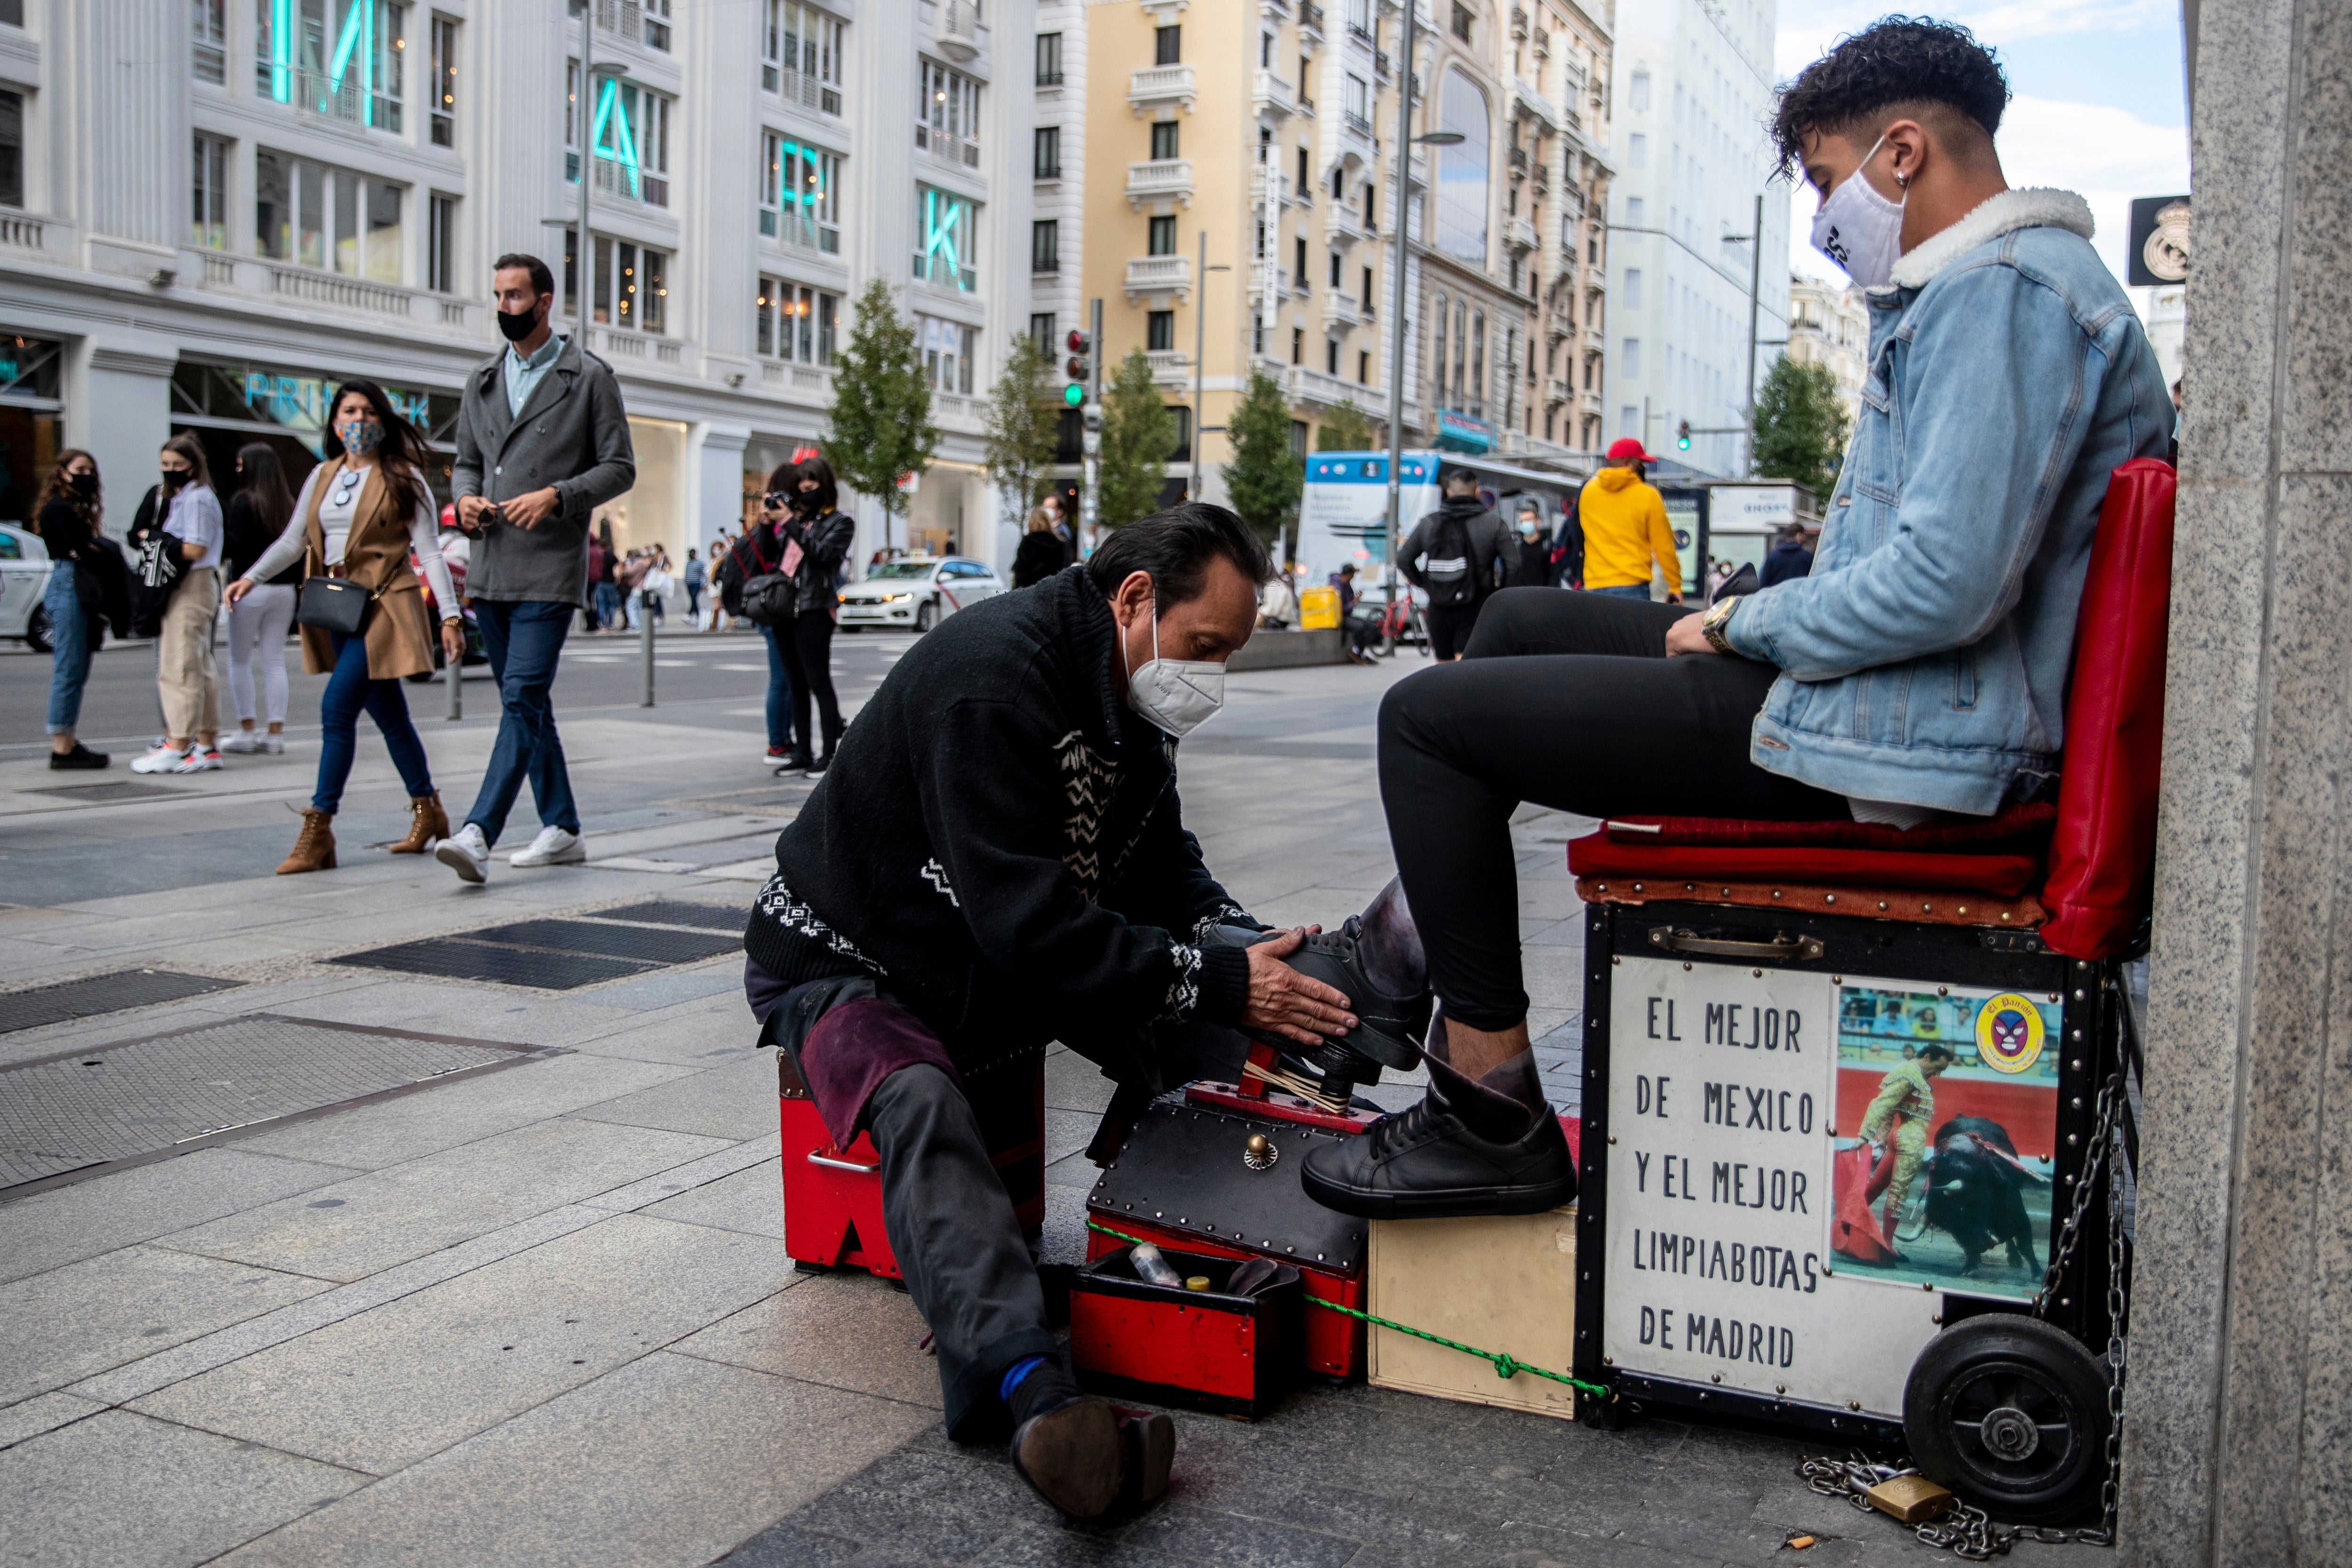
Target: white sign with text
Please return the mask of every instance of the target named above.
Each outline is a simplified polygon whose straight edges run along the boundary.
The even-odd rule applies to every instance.
[[[1830,975],[1626,956],[1612,968],[1611,994],[1607,1252],[1603,1352],[1617,1369],[1899,1418],[1903,1384],[1917,1350],[1935,1333],[1941,1296],[1922,1292],[1914,1300],[1839,1279],[1823,1240],[1830,1205],[1837,1038],[1837,991]]]

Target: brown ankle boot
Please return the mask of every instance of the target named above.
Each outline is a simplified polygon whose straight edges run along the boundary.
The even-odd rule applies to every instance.
[[[303,820],[296,844],[289,856],[276,870],[280,875],[303,873],[336,868],[336,850],[330,813],[315,808],[303,808],[300,813]]]
[[[449,823],[436,790],[427,795],[411,797],[412,825],[406,838],[389,847],[389,852],[394,854],[424,854],[429,851],[436,841],[449,836]]]

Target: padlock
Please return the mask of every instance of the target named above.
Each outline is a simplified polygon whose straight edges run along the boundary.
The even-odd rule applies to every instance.
[[[1906,1524],[1914,1524],[1943,1515],[1957,1506],[1954,1493],[1922,1475],[1908,1473],[1895,1476],[1870,1488],[1863,1494],[1871,1506]]]

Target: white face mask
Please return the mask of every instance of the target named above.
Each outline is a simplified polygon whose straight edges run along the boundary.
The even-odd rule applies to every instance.
[[[1131,709],[1171,736],[1179,740],[1216,713],[1223,705],[1225,668],[1222,662],[1168,660],[1159,657],[1157,646],[1157,601],[1147,612],[1151,617],[1153,658],[1129,671],[1127,701]],[[1125,659],[1125,637],[1123,630],[1120,639],[1123,664]]]
[[[1813,218],[1810,238],[1814,247],[1844,268],[1854,282],[1868,289],[1886,286],[1900,254],[1904,204],[1887,201],[1863,174],[1884,142],[1884,132],[1854,171],[1829,196]]]

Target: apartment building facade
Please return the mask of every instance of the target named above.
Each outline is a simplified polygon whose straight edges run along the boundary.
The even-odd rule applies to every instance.
[[[1738,476],[1745,468],[1752,249],[1756,196],[1763,195],[1757,339],[1782,339],[1789,314],[1788,202],[1782,187],[1768,184],[1775,163],[1764,133],[1773,95],[1774,0],[1667,0],[1664,4],[1621,10],[1615,41],[1612,142],[1618,174],[1612,185],[1612,321],[1608,331],[1609,435],[1639,437],[1655,452],[1686,421],[1696,431],[1689,450],[1662,449],[1704,475]],[[1772,362],[1768,346],[1754,356],[1759,378]]]
[[[1867,308],[1861,288],[1851,283],[1840,284],[1791,273],[1786,355],[1798,363],[1821,363],[1831,372],[1851,418],[1858,409],[1862,387],[1866,375],[1869,327]]]
[[[579,0],[0,0],[0,433],[12,481],[0,508],[20,507],[58,446],[92,448],[110,481],[109,525],[122,528],[166,436],[192,429],[223,455],[246,439],[269,440],[307,468],[333,384],[354,374],[381,380],[433,440],[444,484],[458,393],[467,370],[499,346],[487,300],[490,260],[507,250],[538,253],[558,274],[562,330],[577,332],[618,372],[636,441],[637,485],[606,510],[619,542],[686,549],[740,521],[766,471],[819,437],[856,292],[871,276],[887,279],[914,324],[944,439],[890,541],[1009,557],[1011,534],[979,472],[984,395],[1013,334],[1025,329],[1031,98],[1024,77],[999,91],[997,37],[1026,72],[1031,0],[757,0],[715,7],[667,0],[593,0],[593,40],[584,80]],[[577,236],[584,142],[592,204],[586,289]],[[883,542],[879,507],[861,498],[859,559]]]

